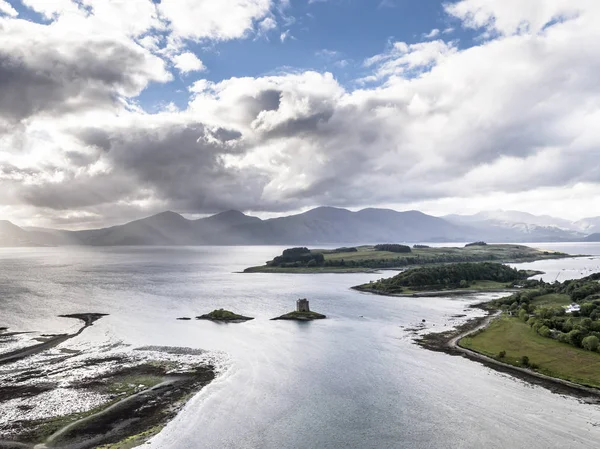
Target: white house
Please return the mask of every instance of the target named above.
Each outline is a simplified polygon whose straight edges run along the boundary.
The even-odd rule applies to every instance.
[[[565,306],[566,313],[579,312],[580,310],[580,305],[576,304],[577,303],[573,303],[568,306]]]

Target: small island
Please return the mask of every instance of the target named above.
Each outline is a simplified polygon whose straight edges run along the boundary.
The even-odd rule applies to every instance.
[[[326,316],[309,310],[309,301],[306,299],[299,299],[296,303],[296,311],[294,311],[272,319],[273,320],[280,320],[303,321],[310,321],[319,319],[323,319],[327,318]]]
[[[196,317],[197,320],[207,320],[217,322],[240,323],[251,320],[255,318],[241,315],[235,313],[221,308],[213,311],[208,314]]]
[[[424,245],[409,246],[398,244],[383,244],[371,246],[347,247],[332,249],[311,249],[300,247],[287,249],[279,256],[275,257],[264,265],[245,269],[244,273],[331,273],[370,272],[383,269],[400,269],[426,265],[473,262],[520,263],[548,259],[576,257],[565,253],[544,250],[516,244],[487,244],[483,242],[475,242],[462,247],[431,247]]]
[[[353,287],[356,290],[390,296],[416,296],[442,292],[449,293],[473,293],[483,291],[503,291],[522,288],[530,277],[542,273],[538,271],[520,270],[498,263],[483,262],[479,263],[456,263],[409,269],[393,277],[376,281]]]

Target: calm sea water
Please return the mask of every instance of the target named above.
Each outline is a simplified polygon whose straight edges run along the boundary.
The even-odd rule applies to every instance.
[[[63,331],[78,324],[55,318],[57,314],[92,311],[110,313],[77,338],[94,342],[120,340],[133,346],[152,345],[193,347],[228,353],[231,368],[189,402],[182,413],[145,447],[157,449],[242,448],[551,448],[587,448],[600,446],[600,409],[528,384],[465,359],[426,351],[414,345],[409,330],[425,319],[428,328],[441,331],[461,321],[451,316],[466,313],[465,308],[485,296],[465,298],[387,298],[353,292],[351,286],[392,274],[326,274],[318,275],[240,274],[244,267],[263,263],[282,250],[276,247],[201,247],[197,248],[45,248],[0,250],[0,325],[19,330]],[[580,277],[600,268],[600,245],[536,244],[546,248],[597,256],[571,260],[538,262],[519,266],[546,271],[545,280]],[[271,318],[292,310],[297,297],[309,297],[312,309],[327,314],[331,319],[313,323],[273,322]],[[222,307],[257,318],[240,325],[219,325],[211,322],[177,321],[176,317],[198,315]]]

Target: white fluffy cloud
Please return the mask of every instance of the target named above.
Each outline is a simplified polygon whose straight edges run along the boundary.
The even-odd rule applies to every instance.
[[[173,61],[176,68],[181,72],[185,74],[190,72],[199,71],[203,71],[207,69],[202,62],[194,53],[189,52],[185,52],[180,54],[173,57]]]
[[[600,105],[600,3],[587,0],[544,0],[525,2],[509,0],[464,0],[448,5],[447,12],[486,37],[469,49],[441,39],[413,44],[398,42],[364,62],[365,75],[355,88],[341,85],[331,74],[310,71],[192,83],[188,108],[149,114],[135,105],[135,98],[149,83],[169,80],[162,39],[222,40],[245,36],[269,17],[270,1],[246,1],[218,2],[166,1],[148,8],[140,25],[113,24],[112,31],[90,37],[83,34],[85,20],[98,21],[67,2],[26,1],[54,20],[43,26],[9,18],[0,19],[0,32],[8,37],[0,48],[0,118],[19,126],[0,125],[0,204],[7,213],[41,215],[78,223],[170,208],[185,212],[210,212],[228,208],[259,211],[285,211],[323,204],[353,207],[374,205],[409,206],[435,212],[470,212],[477,208],[528,208],[535,212],[562,210],[562,215],[600,214],[585,202],[600,198]],[[195,55],[181,51],[167,56],[182,73],[201,70],[204,65]],[[182,17],[186,4],[192,12]]]
[[[159,11],[169,23],[175,37],[182,39],[203,40],[201,39],[226,40],[244,37],[249,31],[253,29],[256,21],[265,17],[269,12],[272,5],[272,0],[162,0],[158,7]]]
[[[0,0],[0,15],[3,14],[13,17],[14,17],[18,16],[18,12],[6,1],[4,0]]]
[[[485,28],[505,34],[510,34],[518,32],[533,33],[538,33],[547,25],[553,21],[572,18],[580,14],[587,15],[599,6],[595,0],[505,0],[501,1],[477,0],[462,0],[455,3],[446,4],[446,10],[451,14],[462,20],[465,25],[472,28]]]

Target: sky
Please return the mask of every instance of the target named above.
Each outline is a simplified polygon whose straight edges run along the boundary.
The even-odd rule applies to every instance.
[[[503,209],[560,216],[572,220],[600,215],[600,2],[594,0],[111,0],[0,0],[0,217],[22,225],[79,229],[117,224],[166,210],[197,216],[235,209],[263,217],[292,213],[323,205],[350,208],[387,207],[399,210],[417,209],[435,215]]]

